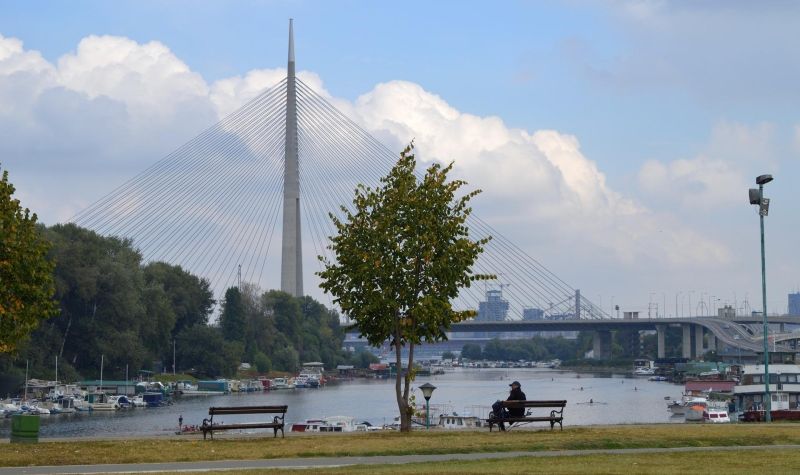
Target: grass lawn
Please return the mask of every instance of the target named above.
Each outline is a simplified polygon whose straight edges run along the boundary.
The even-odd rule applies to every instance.
[[[701,473],[705,475],[721,474],[754,473],[787,474],[800,472],[800,453],[796,450],[777,449],[766,452],[752,451],[625,455],[606,455],[547,457],[524,457],[508,459],[459,462],[418,463],[398,465],[369,466],[365,465],[345,467],[334,469],[313,469],[315,474],[419,474],[534,474],[538,473],[557,474],[585,474],[589,473],[616,474],[620,473],[627,474],[649,473],[674,474]],[[262,472],[272,474],[298,474],[297,469]],[[253,474],[249,471],[240,473]]]
[[[567,428],[563,431],[537,430],[521,430],[504,433],[483,431],[418,431],[408,434],[392,433],[309,435],[273,439],[271,435],[264,437],[221,438],[213,441],[187,437],[97,441],[91,440],[44,442],[34,445],[0,444],[0,466],[52,465],[184,461],[279,458],[288,457],[397,455],[420,454],[626,448],[726,446],[800,444],[798,425],[777,423],[769,425],[754,424],[698,425],[692,424],[590,427]],[[710,453],[700,455],[706,462],[692,468],[704,470],[712,465]],[[531,464],[546,467],[553,463],[537,458]],[[486,462],[492,466],[511,462]],[[732,458],[734,454],[724,453],[719,457]],[[613,456],[613,460],[622,460],[625,456]],[[439,468],[448,469],[452,464],[448,463]],[[650,455],[636,457],[650,460]],[[739,465],[744,468],[754,462]],[[757,457],[754,452],[748,458]]]

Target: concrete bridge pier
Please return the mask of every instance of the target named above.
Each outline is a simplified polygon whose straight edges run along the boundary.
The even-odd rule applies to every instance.
[[[665,357],[665,341],[666,325],[656,325],[657,339],[657,357],[660,359]]]
[[[717,341],[716,337],[713,332],[708,332],[708,351],[712,351],[716,353],[717,349]]]
[[[611,331],[606,330],[604,331],[595,331],[593,339],[593,347],[594,359],[610,359],[612,355],[611,350],[612,342]]]
[[[682,330],[682,357],[688,359],[692,357],[691,336],[691,324],[681,324]]]
[[[700,325],[694,325],[694,329],[695,341],[694,339],[695,347],[695,351],[693,357],[697,358],[701,357],[704,353],[704,327]]]

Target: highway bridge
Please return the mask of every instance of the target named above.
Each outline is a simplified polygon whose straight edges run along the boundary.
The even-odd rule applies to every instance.
[[[606,359],[611,357],[611,331],[620,330],[657,331],[657,357],[665,358],[665,335],[667,326],[681,326],[683,334],[682,356],[686,358],[698,357],[709,351],[717,351],[719,342],[741,351],[757,353],[763,352],[763,330],[758,325],[762,324],[762,318],[758,315],[750,317],[720,318],[714,317],[658,318],[630,319],[594,319],[536,320],[510,321],[473,321],[458,323],[451,326],[451,334],[456,338],[462,333],[475,334],[500,332],[507,333],[551,332],[562,331],[594,331],[594,341],[593,346],[595,358]],[[790,340],[794,343],[800,338],[800,334],[780,333],[770,346],[777,352],[795,352],[795,345],[783,343]],[[789,316],[769,316],[768,320],[770,324],[800,324],[800,318]]]

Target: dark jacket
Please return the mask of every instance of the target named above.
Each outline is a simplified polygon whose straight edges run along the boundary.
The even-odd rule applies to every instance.
[[[527,400],[525,393],[519,388],[512,388],[507,401],[516,401],[514,400],[522,401]],[[517,408],[513,407],[508,409],[509,417],[523,417],[525,414],[525,409],[526,408],[522,407]]]

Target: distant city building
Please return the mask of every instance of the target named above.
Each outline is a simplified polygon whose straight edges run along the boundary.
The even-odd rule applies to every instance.
[[[509,302],[503,298],[501,290],[488,290],[485,295],[486,297],[486,301],[479,302],[478,314],[475,321],[501,321],[506,320],[509,307]]]
[[[718,317],[721,318],[734,318],[736,317],[736,313],[734,308],[730,305],[726,305],[718,309]]]
[[[794,316],[800,316],[800,292],[796,292],[788,294],[788,314]]]
[[[544,320],[544,310],[537,308],[523,308],[523,320]]]

